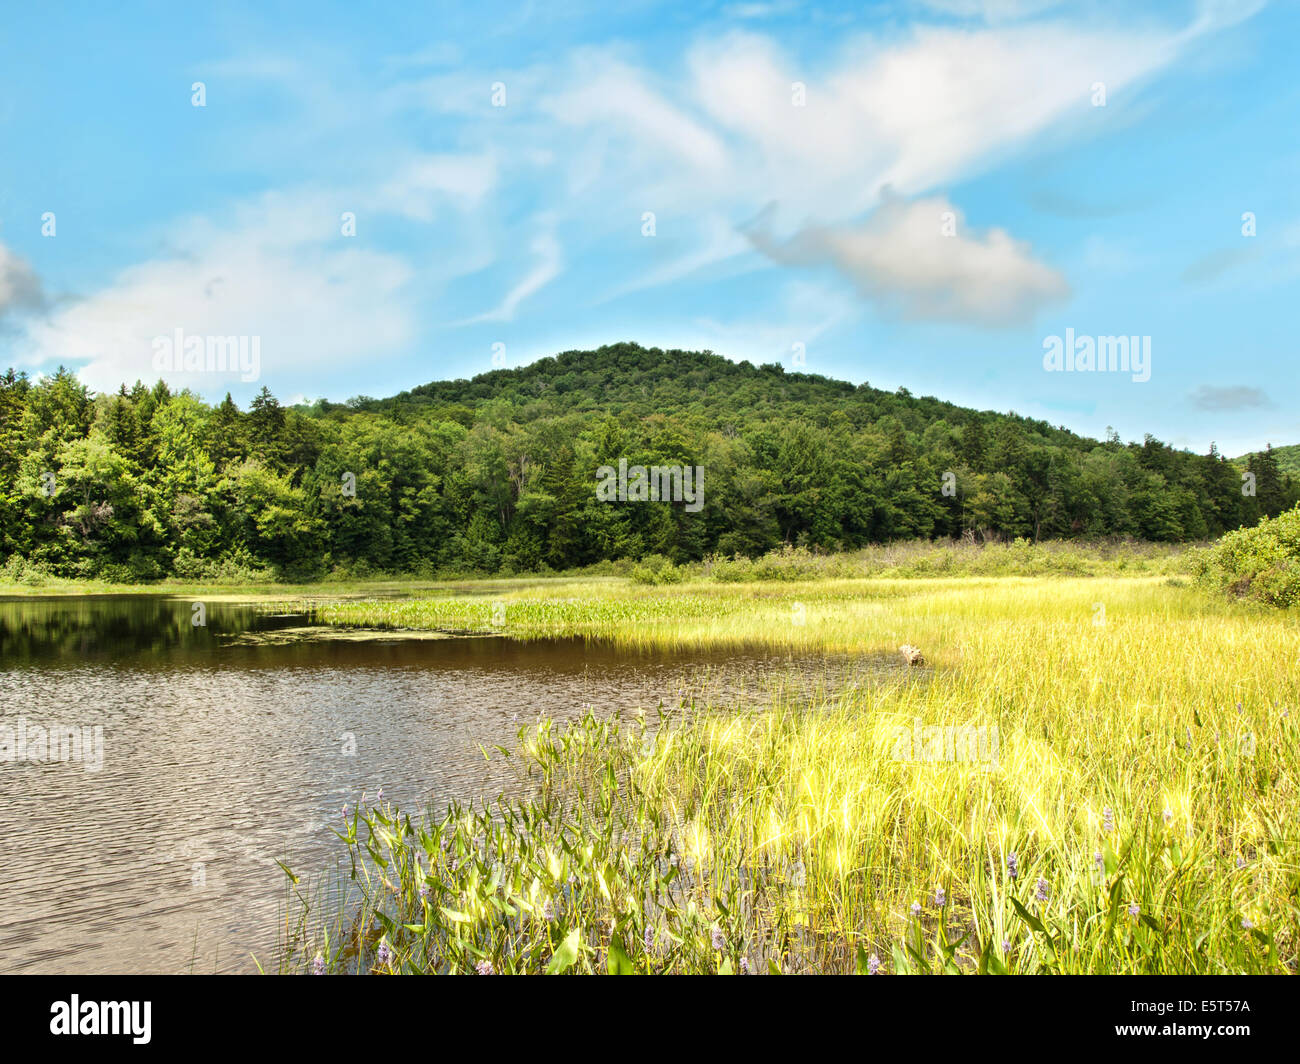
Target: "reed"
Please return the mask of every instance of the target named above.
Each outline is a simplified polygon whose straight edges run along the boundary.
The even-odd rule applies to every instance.
[[[761,710],[724,712],[699,704],[631,721],[589,717],[564,729],[545,721],[521,733],[512,757],[522,781],[517,794],[412,820],[386,804],[366,805],[338,827],[354,890],[347,906],[313,913],[285,943],[286,970],[413,972],[643,971],[648,972],[1296,972],[1300,882],[1298,727],[1300,617],[1222,601],[1154,577],[786,582],[740,586],[701,582],[651,588],[595,582],[585,592],[532,587],[505,597],[505,617],[479,598],[337,604],[325,612],[338,623],[489,627],[521,638],[568,634],[638,646],[767,644],[884,657],[904,641],[922,647],[929,665],[874,684],[809,696],[778,691]],[[996,727],[995,756],[965,758],[913,738]]]

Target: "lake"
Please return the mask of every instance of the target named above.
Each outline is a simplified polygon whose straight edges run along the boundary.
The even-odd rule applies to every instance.
[[[332,869],[343,848],[330,829],[341,823],[341,809],[382,794],[413,814],[494,795],[517,785],[502,757],[486,760],[480,748],[513,747],[519,727],[544,714],[558,719],[677,707],[684,698],[752,705],[775,680],[830,688],[880,678],[879,661],[794,657],[769,651],[633,652],[575,639],[520,641],[497,637],[432,638],[416,633],[356,633],[318,626],[310,613],[271,615],[250,604],[208,602],[199,626],[190,601],[151,595],[0,599],[0,973],[255,972],[253,956],[274,971],[277,933],[288,897],[281,860],[307,881]]]

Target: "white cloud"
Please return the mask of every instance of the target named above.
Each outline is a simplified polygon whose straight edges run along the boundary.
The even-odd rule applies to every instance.
[[[981,234],[967,230],[960,212],[940,196],[908,202],[889,196],[862,225],[806,228],[784,243],[775,242],[759,222],[749,233],[757,246],[777,261],[802,266],[829,265],[849,279],[863,296],[908,318],[965,321],[994,327],[1028,320],[1039,307],[1067,296],[1070,290],[1060,273],[1033,258],[1028,245],[995,228]],[[950,213],[955,224],[955,235],[944,235],[944,219]]]
[[[532,269],[517,283],[508,292],[497,307],[492,310],[458,324],[469,324],[492,321],[509,321],[513,320],[519,305],[544,287],[560,274],[563,266],[563,255],[561,247],[553,231],[548,228],[535,236],[531,243],[531,250],[535,259]]]
[[[161,376],[176,385],[215,393],[238,383],[238,373],[219,380],[208,374],[158,373],[153,364],[153,339],[182,330],[186,336],[259,336],[262,375],[373,360],[409,341],[414,332],[413,318],[402,294],[411,272],[399,258],[358,247],[328,228],[337,217],[320,204],[312,211],[309,199],[270,197],[256,205],[245,205],[232,212],[237,224],[226,231],[200,219],[181,228],[175,255],[130,266],[93,295],[64,305],[48,317],[28,323],[25,336],[26,360],[32,364],[83,363],[78,374],[92,389],[107,390],[141,379],[148,381]]]
[[[740,32],[696,41],[682,69],[633,60],[628,47],[584,48],[517,71],[437,73],[375,88],[358,71],[325,78],[318,62],[261,55],[204,68],[229,81],[226,91],[272,88],[296,100],[295,122],[254,125],[254,147],[242,146],[238,158],[307,158],[336,166],[335,186],[271,194],[169,229],[172,254],[123,269],[98,291],[27,323],[24,351],[33,367],[87,360],[83,376],[97,388],[152,375],[151,339],[180,327],[193,334],[262,335],[264,371],[378,357],[399,350],[417,334],[422,306],[444,320],[462,315],[434,306],[438,285],[525,249],[515,282],[473,321],[511,321],[563,272],[566,257],[613,263],[605,297],[678,281],[722,261],[764,263],[735,232],[739,222],[776,203],[751,239],[776,262],[831,265],[868,298],[907,316],[999,323],[1021,319],[1067,291],[1064,279],[1001,229],[938,237],[942,190],[1027,147],[1050,128],[1099,119],[1089,100],[1093,82],[1105,82],[1112,107],[1123,106],[1124,89],[1172,62],[1191,39],[1249,17],[1260,0],[1207,1],[1183,29],[1138,24],[1085,27],[1056,15],[1016,25],[932,26],[846,40],[835,53],[807,63],[765,36]],[[360,232],[376,214],[430,226],[429,241],[412,243],[402,257],[339,237],[339,214],[356,210]],[[0,309],[34,299],[30,269],[0,247]],[[407,120],[426,128],[431,114],[456,152],[412,154]],[[935,0],[997,21],[1034,0]],[[636,232],[644,210],[655,210],[668,255],[637,255],[650,245]],[[455,58],[436,51],[389,66],[387,74]],[[498,77],[508,85],[509,106],[491,109],[487,90]],[[794,106],[792,83],[807,85],[806,106]],[[612,273],[630,261],[645,263],[639,276]],[[880,198],[886,184],[907,200]]]
[[[1124,86],[1167,63],[1176,53],[1178,33],[1150,31],[1091,31],[1059,23],[975,30],[922,27],[888,45],[867,37],[850,42],[836,65],[804,71],[765,37],[740,33],[698,45],[690,57],[694,96],[699,106],[731,133],[732,177],[761,203],[777,200],[792,211],[827,219],[850,216],[868,207],[883,183],[910,197],[971,175],[1071,113],[1088,115],[1092,83],[1104,81],[1111,99]],[[806,105],[794,106],[791,85],[806,84]]]
[[[817,341],[831,330],[854,319],[861,311],[852,299],[803,281],[791,281],[784,285],[774,306],[762,308],[755,314],[738,320],[697,319],[695,325],[700,333],[683,339],[681,345],[690,348],[707,345],[733,360],[748,360],[755,364],[780,362],[795,372],[819,372]],[[803,360],[795,361],[796,345]],[[820,372],[827,372],[823,362]]]
[[[692,171],[687,180],[706,174],[718,179],[726,175],[731,160],[720,137],[651,87],[649,75],[619,60],[591,49],[574,57],[575,70],[581,71],[576,87],[545,98],[541,109],[562,124],[583,127],[601,127],[620,153],[631,149],[640,161],[670,157],[674,166],[687,165]]]
[[[921,5],[931,10],[963,18],[981,18],[991,23],[1009,21],[1030,16],[1058,6],[1062,0],[920,0]]]
[[[365,205],[396,213],[411,219],[425,222],[433,220],[438,210],[444,208],[466,211],[476,208],[491,191],[497,181],[497,163],[489,153],[472,155],[442,154],[423,155],[407,161],[394,176],[383,183],[375,192],[364,199]]]
[[[1185,27],[1081,25],[1058,17],[1011,26],[915,27],[892,37],[862,36],[846,41],[837,55],[813,65],[798,61],[768,36],[743,31],[697,41],[688,54],[684,81],[653,76],[628,60],[623,49],[587,50],[565,68],[564,80],[576,87],[546,99],[542,111],[561,127],[542,127],[567,173],[571,215],[581,214],[585,233],[607,233],[648,209],[672,220],[673,232],[707,233],[667,268],[657,263],[639,278],[612,285],[615,294],[674,280],[738,253],[743,245],[713,236],[718,225],[731,226],[774,204],[767,222],[774,240],[811,227],[854,226],[877,208],[884,185],[909,198],[934,194],[1026,149],[1050,130],[1088,130],[1098,119],[1090,100],[1095,82],[1105,83],[1112,111],[1123,107],[1124,89],[1171,63],[1190,39],[1244,16],[1253,0],[1201,12]],[[1009,265],[1029,253],[1005,234],[993,233],[982,253]],[[1020,271],[1018,283],[1046,295],[1061,289],[1039,270]],[[966,296],[955,292],[944,313],[957,313]],[[796,106],[795,83],[806,88],[804,106]],[[989,321],[1009,313],[1004,307],[979,316]]]

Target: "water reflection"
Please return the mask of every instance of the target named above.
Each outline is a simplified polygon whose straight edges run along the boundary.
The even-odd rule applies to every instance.
[[[263,617],[247,606],[208,602],[204,626],[195,626],[191,602],[153,597],[80,597],[0,601],[0,719],[16,736],[18,724],[103,729],[103,764],[97,771],[75,761],[0,760],[0,972],[252,971],[251,951],[270,959],[285,882],[276,858],[307,874],[327,867],[340,851],[332,832],[341,808],[377,791],[411,810],[492,794],[511,785],[512,776],[500,760],[485,761],[481,749],[512,744],[519,726],[543,713],[567,720],[590,708],[602,714],[674,704],[685,694],[748,701],[776,673],[808,683],[869,681],[877,666],[758,653],[627,653],[574,639],[521,643],[499,638],[345,641],[258,642],[248,636],[274,629],[299,630],[309,617]]]

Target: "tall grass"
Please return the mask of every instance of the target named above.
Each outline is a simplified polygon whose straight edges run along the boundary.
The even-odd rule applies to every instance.
[[[589,718],[563,730],[544,722],[512,753],[527,787],[521,796],[441,813],[420,825],[388,806],[366,806],[339,828],[355,874],[356,906],[304,920],[286,946],[285,967],[340,971],[742,971],[1296,972],[1300,859],[1296,708],[1300,698],[1300,623],[1295,616],[1225,603],[1151,579],[966,580],[627,589],[568,601],[533,590],[507,604],[505,630],[525,635],[575,633],[632,645],[763,643],[863,653],[886,653],[904,640],[923,647],[934,673],[807,699],[787,694],[760,711],[727,714],[699,706],[650,724]],[[932,725],[998,727],[996,763],[899,758],[898,737]],[[339,606],[346,619],[396,608],[403,623],[467,620],[483,602],[443,602]]]

